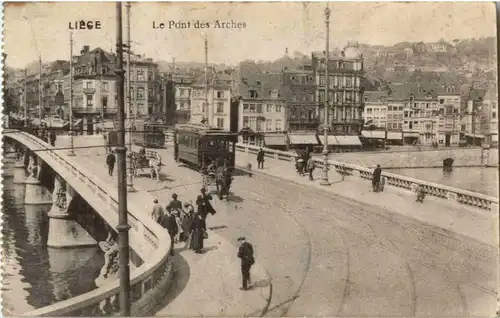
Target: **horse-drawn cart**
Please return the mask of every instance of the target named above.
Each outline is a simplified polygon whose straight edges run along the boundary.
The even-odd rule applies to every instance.
[[[134,177],[137,177],[139,174],[139,170],[144,173],[144,169],[147,169],[150,175],[151,179],[155,177],[159,181],[159,173],[163,165],[161,156],[155,151],[145,151],[145,153],[137,152],[132,151],[128,156],[132,163],[132,166]]]

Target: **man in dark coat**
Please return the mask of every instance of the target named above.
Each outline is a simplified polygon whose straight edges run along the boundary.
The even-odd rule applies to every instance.
[[[114,167],[116,160],[116,156],[115,158],[114,152],[112,152],[108,154],[106,158],[106,163],[108,166],[108,172],[109,176],[112,176],[113,174]]]
[[[204,218],[201,214],[197,213],[196,213],[193,220],[191,227],[192,235],[191,242],[191,246],[195,251],[195,253],[201,254],[204,246],[203,243],[206,229],[206,223]]]
[[[170,202],[167,206],[166,209],[169,210],[174,213],[177,213],[179,218],[181,216],[180,214],[182,211],[182,202],[177,199],[178,197],[176,193],[175,192],[172,196],[172,200]]]
[[[204,219],[205,219],[208,214],[209,213],[213,215],[217,212],[215,210],[213,207],[210,202],[212,200],[212,196],[206,193],[206,189],[202,187],[201,191],[201,195],[198,196],[196,201],[197,207],[198,207],[197,212],[202,215]]]
[[[167,209],[167,210],[161,219],[161,224],[163,228],[167,229],[168,232],[171,239],[171,255],[174,255],[174,239],[178,232],[178,227],[177,222],[174,215],[172,214],[170,210]]]
[[[373,172],[372,182],[373,192],[378,192],[379,190],[380,181],[381,177],[381,170],[380,165],[377,165]]]
[[[237,257],[241,259],[242,282],[242,286],[241,290],[248,290],[251,283],[250,271],[251,267],[255,262],[253,251],[253,246],[243,237],[238,237],[238,241],[240,244]]]
[[[264,152],[262,148],[261,147],[257,155],[258,169],[263,169],[264,167]]]

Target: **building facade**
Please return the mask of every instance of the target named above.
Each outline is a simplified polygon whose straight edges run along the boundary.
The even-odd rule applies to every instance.
[[[243,82],[239,84],[238,91],[240,95],[238,107],[238,125],[240,133],[239,141],[251,145],[284,148],[286,145],[285,132],[287,124],[286,107],[284,92],[283,73],[267,73],[258,75],[253,78],[245,78]]]
[[[137,55],[131,56],[130,71],[131,72],[130,79],[131,111],[136,117],[146,119],[152,116],[165,119],[165,113],[162,112],[162,104],[160,99],[161,95],[161,82],[157,64],[150,58],[144,58]]]
[[[187,123],[190,121],[191,107],[191,93],[192,89],[191,86],[193,82],[193,78],[188,75],[181,75],[177,74],[177,76],[173,76],[174,87],[175,95],[175,115],[177,123]]]
[[[190,119],[191,123],[199,123],[205,120],[209,126],[221,128],[228,131],[230,130],[231,110],[231,86],[222,80],[218,80],[213,74],[209,80],[209,84],[206,89],[203,81],[194,83],[191,87],[191,96]],[[205,98],[205,88],[208,95]]]
[[[347,46],[341,53],[331,53],[328,63],[329,78],[328,83],[325,76],[326,66],[326,54],[322,52],[318,53],[312,53],[312,66],[316,80],[317,88],[316,94],[318,103],[322,107],[319,112],[321,123],[324,116],[324,109],[326,85],[329,84],[329,110],[328,118],[330,133],[337,135],[359,135],[364,123],[362,116],[364,104],[364,89],[362,85],[364,77],[363,66],[363,57],[359,48],[352,46]]]
[[[364,95],[365,106],[362,114],[365,128],[372,126],[377,129],[383,129],[385,130],[388,126],[388,111],[387,92],[383,91],[367,91]]]

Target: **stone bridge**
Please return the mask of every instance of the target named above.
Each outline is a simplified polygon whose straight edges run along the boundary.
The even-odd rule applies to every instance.
[[[74,166],[65,155],[52,150],[51,146],[36,137],[23,132],[12,130],[4,130],[4,143],[24,155],[16,157],[15,170],[27,169],[28,177],[23,179],[24,174],[14,171],[14,183],[26,183],[25,204],[52,204],[49,214],[49,233],[47,246],[57,248],[72,248],[86,246],[94,246],[99,243],[76,221],[77,217],[71,214],[71,205],[76,195],[80,196],[102,217],[112,230],[118,225],[118,198],[117,189],[102,182],[91,171]],[[131,226],[129,233],[130,241],[132,315],[152,313],[156,291],[165,289],[171,275],[169,260],[170,238],[163,228],[144,215],[144,205],[142,199],[152,203],[152,198],[140,197],[128,201],[128,221]],[[96,284],[101,287],[79,296],[69,299],[23,314],[27,316],[91,316],[112,315],[118,313],[119,282],[117,278],[117,272],[105,278],[100,276]]]

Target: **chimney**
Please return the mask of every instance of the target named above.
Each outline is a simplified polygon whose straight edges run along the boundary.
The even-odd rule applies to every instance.
[[[80,54],[85,54],[89,52],[90,50],[90,46],[86,45],[85,45],[80,52]]]

